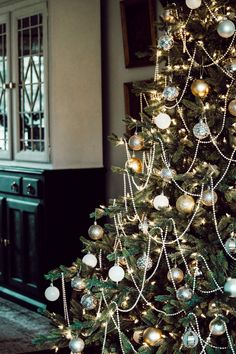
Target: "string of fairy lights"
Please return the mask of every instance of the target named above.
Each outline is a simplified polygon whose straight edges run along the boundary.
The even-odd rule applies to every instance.
[[[190,349],[200,347],[200,353],[206,353],[207,347],[219,350],[231,350],[232,354],[236,353],[226,321],[226,317],[217,312],[209,324],[209,332],[204,339],[201,333],[201,322],[204,317],[203,312],[200,318],[193,312],[186,313],[186,309],[165,311],[148,298],[145,291],[147,284],[156,285],[155,277],[163,261],[168,267],[167,279],[172,284],[177,300],[183,303],[191,300],[195,293],[209,294],[226,293],[231,297],[236,297],[236,279],[228,278],[223,287],[219,284],[205,256],[198,252],[191,255],[191,263],[189,263],[189,251],[186,247],[193,223],[199,218],[198,214],[201,207],[212,208],[213,222],[217,237],[223,249],[232,260],[236,262],[236,238],[233,231],[226,243],[221,234],[216,212],[217,194],[215,190],[223,182],[233,163],[236,147],[233,146],[231,155],[227,157],[219,142],[225,130],[228,111],[232,116],[236,117],[236,98],[230,101],[231,91],[235,84],[236,59],[225,67],[224,62],[230,54],[236,52],[234,47],[236,35],[235,24],[229,19],[230,7],[226,8],[226,15],[219,14],[221,9],[211,9],[218,4],[216,0],[211,1],[211,6],[206,0],[186,0],[186,6],[190,10],[186,21],[179,25],[179,38],[182,42],[183,51],[188,57],[188,64],[171,65],[171,50],[176,43],[170,28],[159,38],[156,53],[156,61],[154,73],[154,82],[158,83],[163,77],[160,65],[160,59],[163,53],[167,54],[167,65],[164,75],[164,89],[162,93],[152,93],[153,97],[164,102],[157,115],[152,116],[152,128],[150,133],[154,140],[148,151],[143,151],[145,144],[142,134],[137,131],[127,140],[122,138],[119,144],[124,144],[127,158],[123,175],[124,195],[123,194],[124,212],[115,212],[113,217],[116,234],[113,245],[114,255],[114,265],[110,268],[106,277],[100,277],[105,283],[108,279],[117,283],[122,281],[125,276],[131,281],[136,292],[136,296],[126,296],[120,305],[110,298],[105,288],[101,290],[99,305],[95,296],[86,289],[86,282],[80,277],[80,269],[72,281],[72,287],[78,291],[86,291],[80,300],[85,312],[97,309],[96,321],[100,321],[103,312],[107,313],[106,319],[101,325],[105,329],[100,353],[105,354],[107,347],[108,327],[111,321],[117,331],[121,353],[126,354],[124,343],[125,334],[121,327],[122,316],[131,313],[140,304],[145,304],[146,308],[168,317],[186,316],[192,319],[182,333],[180,349]],[[196,166],[201,149],[207,144],[212,144],[223,159],[227,162],[221,176],[217,175],[213,166],[207,182],[196,184],[200,191],[186,190],[176,178],[176,172],[167,157],[166,149],[169,139],[171,124],[176,125],[176,118],[171,118],[168,112],[175,109],[183,125],[180,131],[186,140],[193,133],[195,145],[193,155],[189,157],[190,165],[182,175],[193,177],[196,173]],[[192,129],[190,129],[182,104],[192,79],[193,69],[199,68],[200,78],[194,79],[191,85],[191,91],[193,95],[203,100],[207,97],[210,91],[210,86],[204,79],[204,69],[216,66],[231,81],[226,84],[226,93],[220,97],[222,101],[222,117],[218,132],[213,134],[208,124],[207,115],[211,108],[209,103],[204,102],[202,115]],[[163,180],[161,193],[151,199],[145,200],[146,204],[158,211],[173,209],[165,192],[165,185],[172,183],[182,194],[176,201],[176,208],[178,212],[189,216],[187,225],[179,231],[174,218],[166,218],[166,227],[161,227],[150,220],[145,212],[140,213],[137,205],[135,191],[144,191],[148,188],[153,174]],[[224,53],[217,57],[215,53],[210,53],[202,40],[196,42],[192,53],[189,45],[194,39],[188,31],[188,27],[193,15],[200,6],[205,6],[211,18],[217,25],[216,29],[220,37],[231,40]],[[145,253],[137,259],[136,265],[141,272],[137,278],[125,249],[125,241],[131,239],[136,240],[139,236],[138,232],[131,235],[125,231],[127,221],[137,223],[142,235],[146,237]],[[151,347],[162,344],[166,337],[161,328],[161,319],[156,325],[134,333],[133,342]],[[63,272],[61,277],[64,314],[67,325],[67,337],[72,354],[81,353],[85,346],[85,341],[71,330],[68,335],[71,326],[68,311]],[[103,269],[104,251],[100,250],[98,258],[93,254],[88,252],[82,259],[82,263],[92,268]],[[185,272],[178,267],[176,260],[173,262],[169,248],[174,246],[179,253],[186,272],[191,280],[182,285],[185,278]],[[93,241],[103,239],[104,230],[96,221],[89,229],[88,234]],[[182,90],[173,84],[174,72],[179,69],[186,71],[186,77]],[[52,284],[45,290],[45,297],[52,302],[60,296],[59,290]],[[204,270],[212,280],[205,288],[199,285],[198,277],[203,276]],[[226,335],[228,346],[213,345],[211,339]],[[163,18],[170,23],[174,20],[176,12],[167,9]],[[210,63],[199,63],[195,60],[200,52],[204,52]],[[140,109],[143,114],[143,99],[149,105],[146,95],[140,93]],[[161,162],[162,168],[158,170],[154,167],[157,160]],[[130,347],[133,353],[138,353],[135,346],[130,341]],[[139,324],[140,320],[136,314],[133,318],[134,324]],[[142,177],[142,182],[137,182],[136,177],[139,173]],[[172,332],[168,335],[176,340],[176,333]],[[146,315],[146,309],[142,305],[142,315]],[[119,207],[114,199],[112,208]],[[156,253],[155,265],[151,256]],[[162,134],[162,138],[155,135],[157,131]],[[142,151],[142,158],[136,156]],[[199,221],[204,225],[205,219]],[[210,19],[206,16],[205,22]],[[206,168],[211,166],[205,163]]]

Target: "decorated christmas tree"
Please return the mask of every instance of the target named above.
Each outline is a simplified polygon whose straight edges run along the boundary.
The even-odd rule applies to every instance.
[[[73,353],[141,353],[145,354],[178,353],[236,353],[236,214],[236,165],[236,97],[235,0],[187,0],[174,3],[170,1],[162,14],[159,25],[161,30],[155,50],[155,70],[153,82],[144,85],[134,84],[134,91],[140,98],[140,117],[127,117],[126,122],[132,133],[123,137],[112,136],[112,140],[121,148],[127,149],[127,160],[115,172],[120,173],[125,193],[108,203],[106,207],[99,206],[91,216],[94,220],[86,235],[82,239],[84,256],[76,260],[71,267],[62,266],[49,272],[46,277],[51,283],[45,293],[48,300],[56,300],[59,296],[59,288],[62,281],[61,295],[64,306],[64,317],[47,312],[55,327],[49,335],[39,337],[37,341],[49,341],[53,349],[67,345]],[[72,296],[67,306],[66,284],[72,287]]]

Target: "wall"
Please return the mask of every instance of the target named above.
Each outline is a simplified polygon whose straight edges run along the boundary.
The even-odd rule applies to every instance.
[[[100,0],[49,0],[49,67],[50,135],[52,154],[52,168],[72,168],[99,167],[103,166],[102,137],[101,81],[101,60],[100,15]]]
[[[154,66],[150,66],[134,68],[125,68],[120,13],[120,0],[106,0],[101,2],[103,3],[103,18],[104,62],[103,70],[105,74],[103,82],[105,86],[104,93],[104,109],[105,121],[104,119],[105,128],[104,135],[108,135],[113,132],[119,136],[122,136],[125,130],[124,124],[121,120],[125,117],[124,100],[123,83],[126,82],[149,79],[153,77],[154,73]],[[104,144],[105,148],[105,160],[108,171],[107,188],[107,195],[112,198],[115,198],[123,192],[122,176],[114,174],[110,170],[111,166],[121,166],[123,167],[126,160],[125,155],[124,146],[116,147],[109,143],[105,140]],[[158,14],[160,10],[160,6],[158,3]]]

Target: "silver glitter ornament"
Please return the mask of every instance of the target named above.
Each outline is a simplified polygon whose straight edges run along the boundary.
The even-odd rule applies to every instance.
[[[207,190],[203,192],[202,199],[202,203],[206,206],[211,206],[217,202],[218,198],[217,194],[213,190],[213,194],[212,196],[212,192],[211,190]]]
[[[227,295],[232,298],[236,298],[236,278],[228,278],[224,286],[224,290]]]
[[[167,168],[162,168],[160,172],[160,176],[163,180],[167,182],[171,180],[176,173],[173,169]]]
[[[176,296],[179,301],[187,301],[191,300],[191,299],[193,295],[193,290],[191,289],[186,285],[181,287],[177,290]]]
[[[234,74],[235,76],[236,72],[236,58],[231,58],[227,60],[224,65],[225,70],[229,72],[230,74]]]
[[[200,140],[205,138],[210,134],[209,127],[204,122],[200,121],[200,122],[196,124],[193,128],[193,133],[196,138]]]
[[[223,38],[229,38],[234,35],[235,29],[235,25],[231,20],[225,19],[221,21],[220,21],[218,25],[217,26],[217,31],[220,37],[221,36]]]
[[[209,327],[210,330],[212,335],[219,336],[225,333],[226,332],[225,323],[222,319],[218,318],[215,318],[210,322]]]
[[[178,97],[179,93],[179,89],[177,87],[173,86],[166,86],[163,91],[163,97],[168,101],[173,101]]]
[[[73,338],[75,339],[71,339],[69,343],[69,347],[73,354],[74,353],[81,353],[83,350],[85,346],[85,345],[84,341],[80,338]]]
[[[158,46],[159,48],[165,50],[163,51],[167,51],[169,50],[173,47],[174,43],[173,37],[171,35],[165,34],[159,38],[158,42]]]
[[[229,253],[231,254],[235,254],[236,252],[236,238],[234,237],[230,237],[225,243],[225,247],[228,252]]]
[[[77,275],[73,278],[72,278],[71,282],[71,286],[74,290],[79,291],[83,290],[87,287],[86,286],[85,280],[78,275]]]
[[[141,270],[145,270],[146,269],[147,271],[152,268],[153,263],[151,258],[149,257],[145,254],[144,255],[138,258],[137,261],[137,268]]]
[[[86,294],[82,296],[80,302],[83,307],[88,310],[94,310],[92,309],[96,308],[97,304],[97,299],[93,296],[89,294]]]
[[[91,225],[88,230],[88,234],[91,239],[93,240],[97,240],[102,239],[102,238],[104,234],[104,229],[99,225],[95,223],[96,224]]]
[[[199,341],[197,334],[191,330],[187,330],[183,335],[182,338],[182,342],[184,346],[184,347],[189,348],[193,348],[197,346]]]

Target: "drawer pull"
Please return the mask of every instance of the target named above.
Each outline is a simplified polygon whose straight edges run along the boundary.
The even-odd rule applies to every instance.
[[[34,195],[35,193],[35,188],[30,184],[28,184],[26,188],[27,194],[30,195]]]
[[[19,186],[15,181],[13,182],[12,182],[11,186],[11,190],[14,192],[18,192],[19,190]]]

